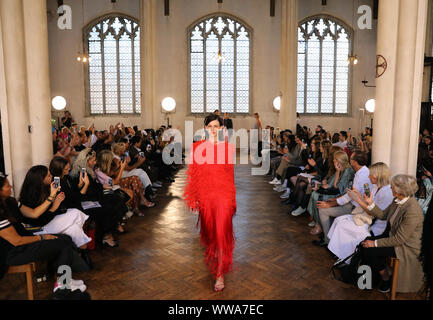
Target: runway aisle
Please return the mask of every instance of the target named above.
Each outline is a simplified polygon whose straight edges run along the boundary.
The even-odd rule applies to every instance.
[[[363,292],[333,280],[329,270],[334,261],[325,249],[313,246],[310,241],[315,238],[308,233],[307,216],[293,217],[286,214],[287,207],[280,204],[279,196],[268,183],[269,177],[251,175],[251,165],[235,165],[235,173],[238,211],[234,218],[235,235],[237,240],[234,255],[237,270],[226,277],[226,289],[220,293],[213,292],[213,281],[204,263],[203,254],[196,225],[197,217],[187,210],[181,198],[185,184],[186,167],[179,171],[175,182],[159,193],[156,207],[149,209],[147,217],[133,217],[127,224],[128,233],[120,237],[120,248],[108,249],[91,253],[97,269],[90,272],[73,276],[84,280],[93,299],[383,299],[384,295],[375,291]],[[0,282],[0,299],[26,299],[24,280],[18,275],[9,275]],[[35,295],[38,299],[48,298],[51,291],[51,283],[36,284]],[[398,298],[413,298],[413,296],[399,294]]]

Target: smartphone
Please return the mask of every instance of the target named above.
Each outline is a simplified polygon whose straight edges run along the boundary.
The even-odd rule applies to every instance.
[[[109,178],[108,182],[110,187],[113,187],[113,182],[112,178]]]
[[[125,159],[125,155],[121,155],[121,160],[123,163]]]
[[[350,181],[348,187],[348,189],[352,190],[353,186],[353,181]]]
[[[368,183],[364,184],[364,192],[367,197],[370,197],[371,193],[370,195],[370,189],[368,184],[366,184]]]
[[[142,157],[143,159],[144,155],[144,152],[140,152],[139,154],[141,158]]]
[[[82,175],[84,179],[84,177],[86,172],[86,168],[82,168]]]
[[[57,189],[60,185],[60,177],[54,177],[53,182],[54,180],[54,187]]]
[[[311,154],[309,154],[308,157],[310,159],[312,159],[313,155]]]
[[[129,152],[127,151],[125,151],[125,156],[128,157],[129,157]]]

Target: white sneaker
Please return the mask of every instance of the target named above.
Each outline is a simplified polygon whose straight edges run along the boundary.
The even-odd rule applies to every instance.
[[[286,188],[286,192],[279,197],[282,199],[288,199],[290,197],[291,191],[289,188]]]
[[[128,218],[131,218],[134,214],[130,209],[126,214],[127,219]]]
[[[82,292],[86,291],[87,287],[86,286],[82,280],[77,280],[71,279],[71,281],[69,285],[71,291],[79,290]],[[60,289],[65,289],[67,288],[62,288],[59,283],[56,282],[54,287],[53,292],[55,292]]]
[[[308,223],[309,228],[310,227],[314,227],[315,225],[315,221],[312,221]]]
[[[281,192],[286,191],[287,188],[281,185],[278,185],[274,187],[273,190],[277,192]]]
[[[269,184],[274,184],[278,179],[275,177],[273,180],[269,181]]]
[[[282,184],[280,180],[276,178],[275,179],[268,183],[270,184],[277,185],[281,185]]]
[[[306,208],[298,207],[297,209],[291,212],[292,216],[299,216],[305,212],[306,210]]]

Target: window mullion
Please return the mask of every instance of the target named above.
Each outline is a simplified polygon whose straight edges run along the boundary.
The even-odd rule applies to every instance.
[[[218,110],[221,110],[222,98],[222,60],[219,60],[218,63]],[[219,51],[217,52],[222,52],[222,37],[218,37],[218,47]]]
[[[322,65],[323,51],[322,53],[323,47],[323,39],[319,39],[319,82],[318,95],[319,93],[318,100],[318,113],[321,114],[322,114],[322,75]]]
[[[101,58],[102,86],[103,109],[103,114],[106,114],[106,97],[105,78],[105,48],[104,44],[105,42],[105,38],[103,34],[103,23],[101,23],[101,36],[100,34],[101,42]]]
[[[120,37],[117,37],[116,42],[116,59],[117,79],[117,83],[118,91],[117,89],[118,103],[118,114],[119,114],[123,113],[121,112],[120,93],[120,63],[119,54],[120,50],[119,49],[119,45]]]
[[[305,52],[304,75],[304,113],[307,113],[307,103],[308,85],[308,43],[309,39],[306,38],[305,41]]]
[[[334,39],[334,68],[333,87],[333,113],[335,116],[336,106],[336,86],[337,68],[337,48],[338,48],[336,39]]]
[[[134,42],[135,37],[132,36],[132,33],[130,38],[131,40],[132,60],[132,65],[131,63],[132,71],[132,99],[133,113],[136,114],[136,99],[135,80],[135,40]],[[134,26],[132,23],[131,31],[132,31]]]
[[[234,101],[233,112],[236,113],[238,112],[237,107],[237,32],[236,23],[233,24],[235,24],[235,28],[233,37],[234,45],[234,59],[233,64],[234,64],[233,68],[234,76],[234,88],[233,86]]]
[[[203,114],[207,113],[206,112],[207,94],[207,84],[206,86],[207,80],[207,38],[205,33],[206,27],[207,26],[204,26],[203,31],[203,49],[204,53],[203,72],[203,82],[204,80],[203,89]]]

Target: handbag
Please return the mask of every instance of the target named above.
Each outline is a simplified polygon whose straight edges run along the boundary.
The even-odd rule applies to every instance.
[[[129,201],[131,198],[126,192],[121,189],[118,189],[114,191],[114,194],[118,195],[121,200],[125,202],[125,203]]]
[[[322,187],[321,186],[318,190],[318,193],[324,195],[338,195],[340,194],[340,190],[334,187],[331,187],[326,189]]]
[[[361,276],[358,272],[359,267],[366,264],[365,263],[363,255],[363,251],[362,242],[366,240],[376,239],[373,237],[367,237],[358,244],[354,252],[349,256],[342,260],[337,262],[331,269],[334,279],[341,281],[345,283],[350,284],[357,286],[358,280]],[[372,286],[374,287],[379,283],[380,277],[378,273],[372,273]],[[346,261],[351,258],[350,265],[345,264]],[[340,270],[339,275],[336,272],[337,269]]]

